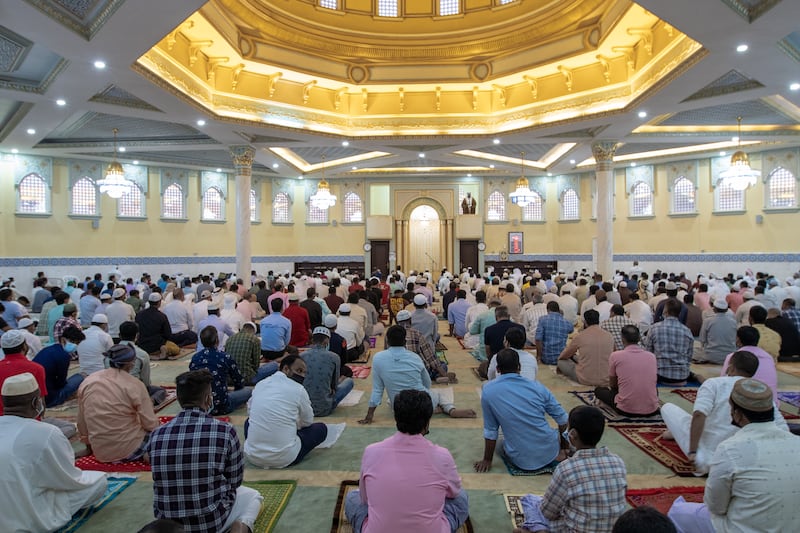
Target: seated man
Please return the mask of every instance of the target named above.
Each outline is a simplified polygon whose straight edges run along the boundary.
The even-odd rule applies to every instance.
[[[569,413],[568,430],[563,433],[572,455],[557,466],[544,496],[525,495],[521,501],[525,517],[523,527],[513,530],[517,533],[546,531],[561,532],[611,533],[616,521],[626,509],[626,468],[622,459],[609,451],[606,447],[596,448],[604,432],[605,418],[599,408],[588,406],[578,406]]]
[[[754,379],[740,379],[734,385],[729,397],[730,411],[729,421],[741,428],[736,434],[719,444],[710,461],[710,472],[705,488],[704,504],[688,503],[678,497],[669,512],[669,516],[681,531],[710,533],[735,531],[782,532],[796,531],[800,520],[800,508],[797,501],[797,481],[800,477],[800,439],[776,426],[773,393],[768,386]]]
[[[43,414],[45,408],[36,379],[29,372],[6,378],[0,391],[5,409],[0,419],[0,468],[0,497],[2,501],[2,531],[55,531],[66,525],[78,510],[96,503],[104,496],[107,484],[105,474],[101,472],[80,470],[74,466],[75,457],[71,444],[56,426],[40,422],[35,419]]]
[[[401,310],[397,315],[396,320],[397,324],[406,330],[406,349],[415,353],[420,356],[428,371],[432,380],[443,378],[443,382],[449,382],[447,367],[444,363],[439,360],[435,353],[434,348],[420,332],[411,326],[411,313],[406,310]],[[388,337],[384,337],[384,349],[388,348]]]
[[[170,340],[172,335],[169,320],[159,308],[162,301],[162,295],[157,292],[153,292],[148,297],[149,307],[137,313],[135,320],[139,327],[139,346],[149,354],[155,355],[157,359],[165,359],[167,350],[166,346],[168,342],[177,348]]]
[[[543,363],[549,365],[557,365],[559,356],[566,347],[569,335],[574,331],[574,327],[572,323],[566,320],[560,312],[559,306],[557,302],[549,302],[546,308],[547,314],[538,319],[534,336],[537,353],[537,358]]]
[[[560,372],[570,379],[584,385],[601,386],[608,386],[608,377],[609,359],[614,347],[613,335],[600,327],[599,322],[600,316],[597,310],[593,309],[585,312],[583,316],[584,324],[584,329],[579,332],[560,354],[557,365]]]
[[[437,412],[443,412],[452,418],[473,418],[477,415],[472,409],[456,409],[454,404],[441,397],[438,390],[430,390],[431,383],[430,375],[419,357],[405,348],[406,331],[402,326],[394,325],[387,330],[386,334],[389,344],[389,348],[376,354],[373,359],[372,370],[373,386],[366,417],[358,422],[362,424],[372,424],[375,408],[380,405],[385,388],[391,406],[394,398],[400,391],[408,389],[424,391],[431,395],[432,400]]]
[[[669,385],[678,386],[684,385],[693,375],[690,371],[690,366],[693,353],[694,338],[690,330],[678,320],[679,315],[682,309],[682,304],[673,298],[666,301],[664,305],[665,316],[664,320],[656,323],[649,329],[643,347],[656,355],[658,366],[658,382]]]
[[[311,347],[301,355],[306,365],[306,372],[303,385],[308,393],[315,416],[320,417],[328,416],[353,388],[354,383],[352,378],[341,376],[339,356],[328,350],[330,339],[330,331],[324,327],[318,327],[313,330],[311,341]]]
[[[365,343],[364,345],[365,334],[364,329],[360,322],[350,316],[352,308],[351,304],[345,303],[340,306],[338,311],[339,315],[337,323],[337,331],[345,340],[347,344],[347,349],[345,357],[346,362],[357,360],[365,351]]]
[[[736,332],[737,328],[733,313],[728,312],[729,307],[727,301],[723,298],[716,298],[711,307],[710,314],[703,320],[699,334],[700,348],[695,355],[693,360],[698,363],[722,364],[725,357],[736,350]]]
[[[36,378],[40,394],[47,396],[48,392],[46,385],[46,376],[44,368],[39,364],[28,360],[25,354],[27,351],[27,344],[23,334],[18,330],[11,330],[4,333],[0,339],[0,346],[2,349],[4,357],[0,362],[0,387],[5,380],[12,376],[24,373],[30,373]],[[0,401],[0,416],[3,412],[3,407]]]
[[[421,332],[428,342],[435,348],[440,336],[438,332],[438,319],[436,315],[427,309],[430,303],[429,298],[424,294],[417,294],[413,299],[414,310],[412,314],[411,322],[413,327]]]
[[[327,437],[327,426],[323,423],[314,423],[313,409],[307,392],[303,385],[307,365],[299,356],[289,355],[281,360],[279,371],[256,385],[249,407],[249,418],[245,423],[245,439],[244,452],[248,461],[261,468],[283,468],[297,464],[312,450],[321,444]]]
[[[81,373],[87,376],[92,374],[105,368],[105,354],[114,344],[112,337],[107,333],[108,325],[108,320],[105,314],[95,314],[91,320],[91,325],[88,329],[84,330],[85,339],[78,346],[78,356]]]
[[[509,310],[505,305],[500,305],[494,309],[495,313],[495,323],[487,327],[484,333],[485,352],[488,359],[491,360],[494,354],[500,351],[504,347],[505,335],[508,330],[512,328],[520,328],[524,333],[524,327],[520,324],[512,322]]]
[[[225,350],[235,361],[244,379],[246,384],[253,385],[278,371],[278,362],[272,361],[261,364],[262,355],[260,341],[256,335],[256,325],[251,322],[245,322],[240,330],[229,338],[225,346]]]
[[[736,433],[737,427],[731,424],[729,400],[733,388],[740,379],[752,377],[758,367],[758,359],[751,352],[741,351],[734,353],[730,360],[726,376],[706,379],[697,392],[692,415],[672,403],[665,403],[660,410],[669,433],[665,436],[673,438],[687,457],[694,463],[696,471],[700,474],[708,473],[713,455],[719,444]],[[777,424],[788,430],[782,416],[778,413],[775,418]]]
[[[311,329],[311,324],[309,315],[307,310],[299,305],[299,294],[293,292],[288,294],[289,306],[283,311],[283,315],[291,324],[291,331],[289,345],[297,347],[303,347],[307,345],[310,337]]]
[[[621,334],[624,346],[623,350],[613,352],[609,359],[609,387],[596,387],[594,394],[597,399],[612,407],[618,412],[628,417],[651,416],[659,412],[659,400],[657,392],[657,362],[654,354],[645,350],[639,346],[640,334],[637,326],[627,325],[622,328]]]
[[[567,429],[567,414],[549,390],[539,382],[520,377],[520,365],[518,353],[512,350],[503,350],[496,355],[498,378],[484,385],[481,399],[484,421],[484,436],[485,442],[483,459],[475,463],[474,467],[477,472],[488,472],[491,467],[501,428],[504,440],[500,442],[499,451],[520,469],[535,470],[554,464],[566,458],[566,453],[561,448],[560,433]],[[548,424],[546,415],[550,416],[559,426],[557,431]]]
[[[774,395],[775,402],[778,403],[777,390],[778,379],[776,365],[771,355],[758,346],[760,336],[758,330],[751,326],[740,326],[736,332],[736,344],[737,350],[751,352],[758,360],[758,368],[752,378],[761,381],[770,387]],[[723,376],[727,375],[727,370],[733,351],[725,357],[720,375]]]
[[[73,396],[77,391],[85,376],[78,372],[68,378],[71,355],[76,349],[78,344],[84,340],[85,336],[79,328],[72,326],[64,331],[59,341],[43,349],[32,361],[44,367],[47,386],[47,394],[45,401],[47,407],[54,407],[62,404]]]
[[[81,440],[86,446],[87,453],[93,453],[98,461],[108,463],[140,460],[147,461],[146,452],[151,432],[160,424],[155,415],[152,402],[144,384],[129,373],[136,361],[135,350],[128,345],[115,345],[108,353],[110,368],[95,372],[84,380],[78,390],[78,413],[77,426]]]
[[[221,318],[220,313],[220,305],[213,301],[207,305],[207,316],[198,323],[198,335],[196,339],[199,344],[200,342],[199,333],[208,326],[212,326],[217,330],[218,340],[218,346],[224,350],[227,339],[235,333],[232,327]]]
[[[193,355],[189,367],[192,371],[206,368],[211,372],[214,378],[212,389],[214,396],[214,406],[211,414],[216,416],[228,414],[245,404],[251,396],[253,388],[245,386],[244,380],[235,361],[226,353],[219,350],[219,339],[217,330],[212,324],[200,331],[200,340],[203,348]],[[234,385],[234,391],[228,392],[228,386],[229,381]]]
[[[233,533],[251,533],[258,515],[263,498],[256,490],[242,486],[244,470],[244,460],[236,431],[230,424],[215,419],[207,413],[214,404],[212,389],[213,377],[207,369],[182,373],[176,379],[176,391],[182,410],[172,421],[156,429],[152,434],[148,450],[152,471],[154,496],[153,507],[156,518],[173,520],[183,525],[183,532],[229,531]]]
[[[538,365],[536,357],[523,349],[526,341],[526,335],[524,331],[519,328],[510,328],[506,333],[504,344],[504,349],[511,349],[517,352],[520,362],[520,375],[531,380],[536,380]],[[488,368],[488,378],[490,381],[496,379],[497,375],[497,358],[493,357]]]
[[[164,388],[152,385],[150,367],[151,362],[149,354],[140,348],[136,343],[138,336],[138,325],[133,321],[126,321],[119,325],[119,333],[120,337],[119,344],[127,345],[134,349],[136,353],[136,359],[133,367],[130,372],[132,376],[140,380],[146,387],[154,405],[158,405],[166,398],[167,394]]]
[[[274,298],[270,303],[271,313],[265,316],[260,323],[261,337],[261,353],[264,358],[271,361],[281,358],[285,352],[290,340],[292,327],[291,322],[286,318],[282,316],[282,312],[284,303],[281,298]]]
[[[171,334],[170,340],[181,347],[191,345],[196,343],[196,336],[193,330],[193,315],[190,307],[186,305],[184,292],[182,288],[177,288],[172,292],[173,298],[163,309],[163,312],[169,321]]]
[[[345,514],[356,533],[402,531],[421,533],[454,533],[468,518],[468,497],[462,486],[453,458],[448,450],[434,444],[424,437],[428,432],[433,406],[430,396],[421,390],[403,390],[396,395],[393,403],[397,433],[381,442],[368,445],[362,457],[360,489],[348,493],[345,504]]]

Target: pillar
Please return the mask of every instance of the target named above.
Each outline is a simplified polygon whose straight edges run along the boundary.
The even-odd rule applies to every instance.
[[[236,212],[236,223],[235,227],[236,235],[236,271],[238,276],[242,278],[246,286],[250,287],[251,260],[252,256],[251,247],[251,227],[250,192],[252,182],[251,177],[252,165],[255,153],[254,148],[248,145],[230,146],[230,153],[235,166]]]
[[[439,251],[438,263],[436,269],[438,271],[445,267],[451,268],[447,261],[447,229],[446,220],[440,220]]]
[[[403,230],[403,261],[402,265],[405,269],[405,272],[409,272],[412,268],[418,270],[420,266],[414,265],[410,265],[410,220],[402,220]]]
[[[603,141],[592,144],[592,149],[596,164],[597,214],[596,231],[596,255],[594,259],[598,273],[602,274],[604,280],[609,280],[613,275],[613,227],[614,205],[614,180],[613,159],[618,143],[611,141]]]
[[[394,246],[395,254],[395,259],[394,263],[393,268],[396,268],[398,264],[404,268],[404,272],[408,271],[406,265],[403,261],[403,249],[404,245],[403,236],[403,228],[401,220],[395,220],[395,242]]]
[[[445,261],[449,269],[454,275],[458,275],[460,271],[459,266],[455,264],[453,249],[454,242],[453,239],[453,219],[447,219],[446,224],[446,259]]]

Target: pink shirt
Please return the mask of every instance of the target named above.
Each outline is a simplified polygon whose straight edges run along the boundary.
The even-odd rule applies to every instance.
[[[774,359],[769,353],[758,347],[754,346],[743,346],[738,350],[748,351],[757,357],[759,364],[757,372],[751,377],[768,385],[773,390],[774,400],[777,405],[778,399],[777,394],[778,390],[777,379],[777,372]],[[720,376],[725,376],[733,352],[725,358]]]
[[[445,498],[455,498],[461,491],[461,481],[452,456],[448,450],[434,444],[421,435],[410,435],[398,432],[392,436],[380,442],[369,445],[364,451],[361,468],[360,491],[362,502],[368,504],[368,516],[363,523],[362,532],[367,533],[394,531],[405,531],[417,533],[451,533],[449,522],[443,513]]]
[[[710,293],[706,292],[697,292],[694,296],[694,302],[696,306],[702,310],[707,310],[711,308],[710,299]]]
[[[618,392],[615,398],[615,404],[620,410],[633,414],[648,414],[656,411],[659,407],[659,400],[657,390],[657,361],[655,355],[637,345],[629,345],[622,350],[613,352],[609,359],[609,375],[618,379]]]

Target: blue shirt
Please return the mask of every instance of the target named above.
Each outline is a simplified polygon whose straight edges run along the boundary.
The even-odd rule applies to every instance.
[[[60,343],[56,343],[42,349],[34,358],[33,362],[40,364],[45,370],[45,382],[48,393],[48,397],[52,396],[54,398],[65,385],[69,371],[70,355],[65,351]]]
[[[467,300],[463,299],[458,299],[449,305],[447,313],[448,322],[454,325],[454,334],[459,337],[464,337],[467,332],[465,323],[467,311],[471,306]]]
[[[100,299],[90,294],[80,298],[78,304],[80,315],[80,320],[81,326],[85,327],[89,326],[97,308],[101,304]]]
[[[244,380],[234,359],[226,353],[215,349],[204,348],[193,355],[188,369],[193,371],[205,368],[209,370],[213,376],[212,385],[212,390],[214,402],[213,415],[226,415],[230,410],[228,395],[228,382],[229,378],[236,390],[244,388]]]
[[[373,388],[368,407],[375,407],[381,404],[384,388],[387,392],[389,401],[393,406],[393,401],[396,394],[403,390],[423,390],[427,392],[430,388],[431,382],[430,376],[421,358],[416,354],[403,347],[389,347],[388,349],[377,353],[374,357],[372,366]]]
[[[269,351],[281,351],[285,349],[289,343],[291,335],[291,322],[279,313],[273,313],[268,315],[260,322],[261,334],[261,349]]]
[[[549,390],[539,382],[529,380],[516,373],[512,374],[502,374],[484,386],[481,399],[484,421],[484,438],[491,440],[498,440],[498,429],[502,428],[504,441],[503,451],[517,467],[527,470],[538,469],[552,462],[559,453],[560,445],[559,431],[548,424],[546,415],[550,415],[558,425],[566,425],[569,417]]]
[[[560,354],[566,346],[568,336],[574,329],[573,325],[563,317],[560,313],[552,312],[548,312],[548,314],[540,318],[537,324],[535,336],[535,341],[542,341],[542,354],[540,354],[541,361],[546,364],[555,365]]]

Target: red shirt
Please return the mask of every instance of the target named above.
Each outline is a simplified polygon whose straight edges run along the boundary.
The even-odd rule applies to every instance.
[[[0,389],[5,380],[10,377],[24,373],[29,372],[35,377],[39,387],[42,399],[47,395],[45,376],[45,371],[43,366],[28,360],[24,354],[19,353],[17,354],[8,354],[0,363]],[[2,398],[0,396],[0,415],[3,414]]]
[[[291,328],[290,345],[298,347],[303,347],[309,344],[310,319],[307,310],[292,301],[287,309],[283,311],[283,316],[291,321]]]

